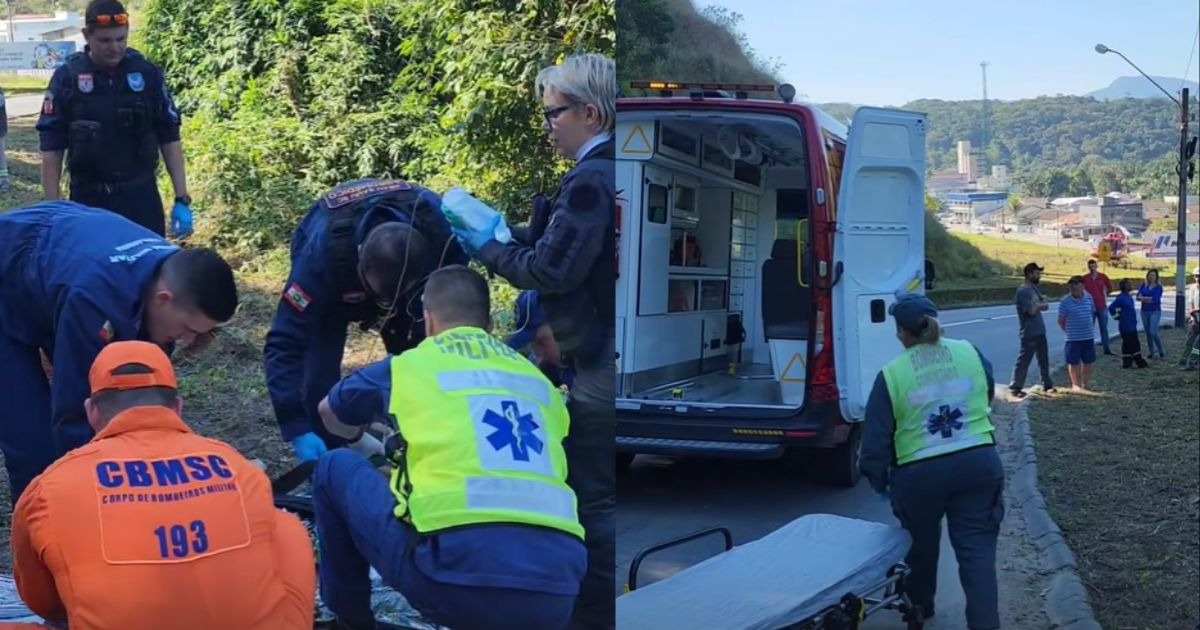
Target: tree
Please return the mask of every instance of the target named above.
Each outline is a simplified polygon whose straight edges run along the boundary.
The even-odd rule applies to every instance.
[[[1058,197],[1068,194],[1071,188],[1071,178],[1067,173],[1060,169],[1052,169],[1049,173],[1046,196],[1051,198]]]
[[[662,0],[616,0],[617,29],[622,40],[617,48],[617,66],[624,81],[636,78],[651,78],[644,73],[658,60],[666,56],[675,30],[675,24],[670,12]]]
[[[334,184],[360,177],[399,177],[439,190],[460,184],[519,221],[525,216],[533,192],[553,190],[566,164],[555,158],[542,130],[541,106],[532,85],[539,70],[576,51],[615,52],[615,14],[609,0],[530,1],[514,2],[466,3],[452,0],[150,0],[139,35],[148,56],[163,65],[185,119],[190,176],[201,194],[193,195],[211,206],[213,244],[256,251],[284,242],[311,201]]]
[[[1069,194],[1076,196],[1086,196],[1093,193],[1094,187],[1087,173],[1081,168],[1076,168],[1070,173],[1069,188]]]

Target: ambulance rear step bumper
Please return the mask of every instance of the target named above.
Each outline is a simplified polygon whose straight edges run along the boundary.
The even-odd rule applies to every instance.
[[[668,456],[700,456],[775,459],[783,454],[785,446],[777,442],[772,443],[733,441],[720,441],[624,436],[616,436],[617,451]]]

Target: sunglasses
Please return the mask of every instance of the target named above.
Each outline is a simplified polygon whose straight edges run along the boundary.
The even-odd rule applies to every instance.
[[[128,13],[119,13],[117,14],[102,14],[94,16],[88,23],[104,27],[110,26],[114,24],[123,26],[128,24]]]
[[[550,123],[563,113],[570,109],[574,108],[576,104],[569,104],[542,111],[543,115],[547,122]]]

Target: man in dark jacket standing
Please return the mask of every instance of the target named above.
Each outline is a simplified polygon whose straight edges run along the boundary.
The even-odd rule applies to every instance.
[[[543,103],[544,127],[560,156],[576,162],[551,198],[536,197],[529,226],[512,229],[514,239],[505,245],[493,238],[494,229],[456,229],[456,235],[472,255],[518,289],[537,289],[541,306],[574,379],[568,404],[571,415],[571,432],[565,443],[569,474],[568,481],[578,497],[580,519],[586,531],[588,569],[572,621],[572,628],[614,628],[615,574],[615,450],[614,446],[615,364],[615,172],[613,132],[617,86],[614,60],[598,54],[572,55],[561,64],[543,69],[536,78],[536,90]]]

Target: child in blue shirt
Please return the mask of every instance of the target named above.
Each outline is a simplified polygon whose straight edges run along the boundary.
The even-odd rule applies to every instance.
[[[1122,368],[1129,368],[1136,364],[1140,369],[1148,366],[1147,362],[1142,356],[1140,350],[1140,341],[1137,330],[1137,314],[1135,302],[1131,294],[1132,288],[1131,282],[1127,279],[1122,279],[1119,284],[1120,293],[1113,300],[1107,309],[1118,322],[1119,331],[1122,341]]]

